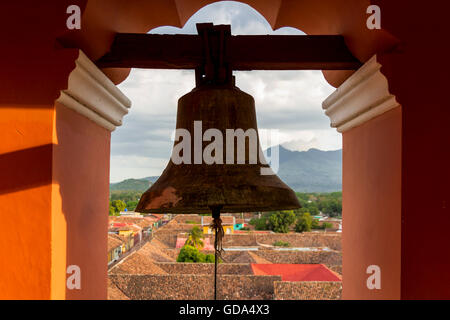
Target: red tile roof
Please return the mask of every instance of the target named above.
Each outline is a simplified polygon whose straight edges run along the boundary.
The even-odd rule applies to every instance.
[[[130,274],[167,274],[167,272],[163,270],[155,264],[150,253],[152,245],[150,243],[146,243],[145,245],[138,250],[133,252],[127,256],[119,263],[109,270],[109,274],[117,274],[121,273]]]
[[[249,233],[254,234],[270,234],[274,232],[272,231],[255,230],[247,231],[249,230],[235,230],[234,233],[239,234],[245,234]]]
[[[122,216],[118,217],[114,217],[109,219],[109,223],[114,227],[119,227],[127,225],[132,225],[134,224],[142,228],[149,227],[150,227],[158,220],[155,218],[131,217],[125,217]]]
[[[112,227],[117,228],[121,227],[125,227],[129,225],[131,225],[131,224],[120,222],[113,222],[109,225]]]
[[[145,217],[150,217],[152,216],[156,218],[156,220],[159,220],[163,218],[164,216],[164,214],[159,214],[153,213],[148,216]]]
[[[113,249],[121,245],[122,245],[123,241],[118,235],[110,234],[108,234],[108,252]]]
[[[255,275],[280,275],[283,281],[341,281],[341,279],[333,272],[324,265],[322,264],[251,264],[252,270]]]
[[[130,300],[130,298],[123,293],[111,280],[111,279],[108,278],[108,300]]]

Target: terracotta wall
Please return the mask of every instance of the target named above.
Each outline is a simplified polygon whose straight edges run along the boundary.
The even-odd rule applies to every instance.
[[[401,232],[401,156],[402,144],[401,135],[402,113],[400,106],[377,117],[358,127],[343,133],[343,299],[400,299]],[[368,290],[366,283],[367,277],[366,268],[370,265],[378,265],[381,269],[381,290]]]
[[[55,143],[53,155],[53,177],[54,181],[53,214],[53,247],[64,244],[60,249],[60,254],[54,256],[54,263],[58,265],[58,269],[54,270],[54,276],[60,277],[60,272],[65,270],[67,265],[78,265],[81,270],[81,290],[65,290],[66,299],[105,299],[107,294],[107,235],[108,213],[109,179],[110,132],[70,109],[58,104],[56,108],[55,123]],[[66,281],[56,281],[54,288],[55,292],[61,290]]]
[[[443,228],[450,226],[450,133],[448,121],[450,114],[448,98],[448,81],[450,48],[447,44],[448,25],[441,22],[446,21],[450,6],[450,2],[440,1],[432,4],[412,5],[406,0],[399,1],[377,0],[383,11],[383,26],[403,41],[397,51],[380,55],[381,70],[389,80],[390,91],[394,94],[403,107],[402,122],[402,255],[402,299],[450,299],[450,256],[448,252],[450,245],[450,238]],[[442,228],[438,233],[435,228]]]

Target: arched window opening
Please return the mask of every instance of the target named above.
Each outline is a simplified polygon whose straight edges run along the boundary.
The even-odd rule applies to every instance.
[[[303,208],[294,212],[262,213],[243,213],[239,215],[230,215],[230,225],[226,224],[225,233],[229,238],[249,228],[261,233],[261,247],[270,247],[269,255],[258,255],[259,245],[250,246],[239,242],[232,250],[226,251],[230,265],[240,262],[248,264],[250,274],[271,274],[286,277],[290,262],[279,258],[289,252],[294,256],[305,251],[325,254],[329,259],[325,268],[318,273],[329,276],[326,281],[340,281],[333,271],[340,273],[341,267],[340,249],[342,168],[341,134],[329,126],[329,119],[322,109],[322,101],[333,92],[334,88],[327,83],[321,71],[244,71],[234,72],[237,87],[254,97],[259,133],[263,149],[279,146],[279,175],[298,195]],[[165,167],[171,155],[178,99],[195,87],[195,71],[133,69],[127,79],[118,86],[133,102],[130,114],[126,116],[123,126],[113,132],[111,146],[111,200],[122,200],[129,211],[121,215],[128,217],[136,205],[138,196],[148,188],[149,183],[154,183]],[[183,28],[164,26],[153,29],[148,33],[161,34],[197,34],[196,23],[211,22],[215,24],[230,24],[232,35],[268,34],[281,35],[303,35],[302,30],[286,27],[274,31],[264,17],[249,6],[235,1],[222,1],[203,7],[187,21]],[[212,248],[209,228],[204,217],[196,215],[160,217],[153,215],[154,222],[149,233],[150,240],[156,228],[165,228],[164,223],[177,224],[181,231],[176,236],[176,242],[159,243],[172,254],[167,254],[166,261],[175,264],[188,254],[184,246],[187,240],[196,247],[196,236],[203,238],[200,248],[205,250],[203,262],[208,262],[207,250]],[[333,245],[319,241],[305,248],[297,236],[304,231],[326,232],[333,231]],[[116,266],[117,260],[111,262],[111,273],[116,268],[132,270],[133,258]],[[150,258],[146,263],[156,267],[152,270],[166,274],[157,261]],[[252,268],[250,264],[263,264],[272,262],[274,267],[266,270]],[[144,245],[152,252],[163,249],[150,243]],[[183,272],[189,274],[189,266],[179,266],[174,268],[187,268]],[[298,281],[302,276],[299,272],[292,281]],[[276,218],[280,220],[280,227],[274,222]],[[275,130],[277,139],[272,138]]]

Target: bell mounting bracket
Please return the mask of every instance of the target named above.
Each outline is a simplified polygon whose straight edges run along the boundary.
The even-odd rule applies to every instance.
[[[201,23],[196,25],[198,33],[202,40],[203,58],[204,60],[202,64],[195,69],[196,79],[196,86],[209,84],[224,85],[230,84],[234,85],[234,79],[232,75],[232,70],[228,60],[227,50],[231,36],[231,25],[217,25],[215,26],[211,23]]]

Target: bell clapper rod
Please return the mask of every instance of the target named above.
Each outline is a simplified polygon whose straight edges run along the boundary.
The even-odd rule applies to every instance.
[[[214,245],[215,251],[214,274],[214,300],[217,300],[217,275],[218,259],[220,258],[222,249],[222,239],[224,235],[224,232],[220,215],[221,206],[215,206],[211,207],[212,215],[213,220],[211,226],[215,232],[215,238]]]

